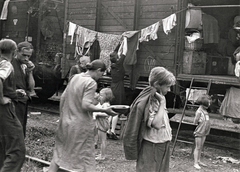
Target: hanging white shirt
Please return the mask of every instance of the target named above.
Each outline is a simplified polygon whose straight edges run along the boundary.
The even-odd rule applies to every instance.
[[[170,33],[172,28],[177,25],[176,20],[176,14],[175,13],[166,18],[162,19],[163,27],[164,32],[168,35],[168,33]]]

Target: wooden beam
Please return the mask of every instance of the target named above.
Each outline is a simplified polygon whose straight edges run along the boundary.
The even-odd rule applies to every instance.
[[[211,5],[209,6],[191,6],[187,7],[190,9],[199,8],[227,8],[236,7],[240,7],[240,5]]]

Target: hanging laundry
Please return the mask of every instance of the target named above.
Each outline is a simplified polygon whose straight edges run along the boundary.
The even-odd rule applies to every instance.
[[[130,78],[130,88],[133,89],[134,89],[137,83],[139,76],[139,71],[134,70],[137,62],[137,56],[136,52],[139,48],[139,41],[140,35],[141,37],[140,31],[126,31],[128,32],[124,32],[122,35],[125,41],[122,42],[122,44],[125,43],[127,43],[127,50],[128,50],[123,64],[126,74],[128,74]],[[121,49],[121,47],[125,47],[121,45],[119,51],[123,51]],[[126,40],[127,38],[127,42]]]
[[[70,43],[71,44],[72,44],[74,36],[74,35],[76,28],[77,25],[71,22],[69,22],[68,32],[68,36],[71,36]]]
[[[96,39],[97,37],[97,32],[83,27],[81,26],[77,26],[76,35],[76,41],[75,54],[75,58],[78,55],[85,55],[89,52],[90,48]],[[84,49],[87,48],[86,52],[84,52]]]
[[[139,39],[140,42],[152,40],[156,40],[158,38],[157,36],[157,32],[159,28],[160,24],[159,20],[158,22],[155,23],[141,30],[141,37]]]
[[[10,1],[11,0],[5,0],[1,14],[0,19],[1,20],[7,20],[8,9],[8,5]]]
[[[97,40],[99,41],[100,51],[100,59],[102,59],[106,66],[108,71],[110,71],[111,66],[110,59],[110,54],[112,53],[119,43],[122,36],[120,35],[109,34],[103,33],[98,32],[97,35]]]
[[[124,63],[124,64],[131,65],[135,65],[137,62],[136,52],[139,48],[139,41],[140,35],[140,31],[128,31],[126,32],[125,32],[121,35],[125,38],[127,38],[127,41],[123,41],[123,43],[127,43],[127,49],[128,49]]]
[[[203,32],[203,36],[204,44],[213,43],[218,43],[219,41],[219,29],[218,22],[213,16],[203,13],[202,18]]]
[[[163,30],[168,36],[168,33],[170,33],[172,28],[173,28],[177,25],[176,20],[176,14],[175,13],[169,16],[169,17],[162,19],[163,29]]]

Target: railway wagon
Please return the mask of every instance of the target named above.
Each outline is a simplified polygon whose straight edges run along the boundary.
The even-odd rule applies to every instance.
[[[240,83],[234,72],[234,60],[232,56],[233,50],[240,45],[235,44],[232,48],[229,48],[230,42],[229,34],[235,24],[240,12],[239,0],[132,0],[46,0],[42,1],[34,0],[11,0],[9,4],[8,18],[5,20],[1,20],[1,38],[7,37],[13,39],[17,42],[25,40],[32,42],[36,50],[33,59],[37,67],[35,71],[36,86],[43,88],[38,92],[38,96],[46,98],[54,94],[57,88],[62,85],[64,80],[67,80],[70,67],[76,63],[76,53],[79,53],[79,48],[85,53],[90,56],[92,60],[100,56],[104,51],[107,53],[114,50],[112,46],[116,41],[109,43],[106,40],[121,37],[123,33],[131,31],[137,31],[141,32],[154,26],[158,23],[156,35],[154,39],[145,40],[139,43],[138,49],[135,50],[136,56],[135,63],[132,64],[130,72],[126,74],[125,81],[125,86],[129,96],[128,103],[132,101],[139,91],[148,85],[148,76],[151,69],[156,66],[164,66],[175,74],[177,78],[177,83],[172,91],[183,99],[190,99],[190,104],[184,104],[184,109],[186,113],[191,114],[194,108],[194,95],[186,96],[186,91],[196,90],[197,93],[201,92],[202,88],[208,92],[214,99],[215,103],[211,110],[213,116],[220,117],[219,111],[220,105],[226,95],[232,87],[239,88]],[[95,32],[99,35],[105,35],[106,37],[105,42],[99,38],[84,47],[79,47],[76,34],[76,28],[72,34],[70,29],[70,24],[82,29]],[[111,76],[107,73],[99,82],[99,86],[108,86],[111,82]],[[168,111],[172,113],[181,113],[183,109],[175,108],[175,95]],[[230,116],[236,122],[240,121],[238,116]],[[108,56],[104,56],[105,63],[109,65],[109,61]]]
[[[107,34],[106,39],[111,39],[111,46],[115,43],[114,38],[127,32],[132,31],[143,31],[159,24],[156,38],[143,41],[140,41],[138,49],[136,51],[136,59],[135,64],[131,66],[131,72],[127,73],[125,79],[125,85],[128,97],[126,103],[130,104],[140,90],[148,85],[148,76],[151,69],[156,66],[164,66],[175,74],[178,82],[172,90],[175,93],[167,95],[169,112],[172,114],[180,113],[184,110],[179,107],[179,103],[176,99],[175,94],[179,95],[184,102],[187,97],[185,92],[190,89],[198,94],[203,89],[213,97],[214,103],[210,110],[212,116],[217,118],[220,116],[219,111],[221,104],[226,94],[232,87],[237,88],[240,86],[240,82],[234,75],[234,65],[232,52],[229,52],[229,33],[233,27],[235,20],[239,15],[239,0],[226,1],[226,0],[160,0],[131,0],[127,1],[119,0],[101,0],[85,1],[67,0],[65,8],[65,26],[62,65],[62,78],[67,77],[70,67],[76,63],[75,58],[78,52],[75,50],[79,49],[76,29],[73,36],[69,35],[69,23],[73,24],[82,29],[87,29],[91,32],[93,31],[100,35]],[[97,36],[96,40],[92,43],[90,47],[81,47],[84,54],[87,51],[92,60],[100,56],[104,60],[110,57],[102,57],[101,52],[113,51],[113,47],[103,45],[109,45],[107,40],[102,40]],[[193,104],[194,95],[189,97],[190,103],[182,104],[186,113],[192,115],[194,114],[192,110],[196,108]],[[109,86],[111,82],[111,77],[107,73],[99,82],[101,86]],[[164,23],[169,18],[174,18],[176,23],[172,24],[168,32]],[[230,115],[235,122],[238,122],[238,116],[234,117]],[[196,39],[192,43],[189,42],[190,39]],[[234,48],[238,48],[236,44]]]

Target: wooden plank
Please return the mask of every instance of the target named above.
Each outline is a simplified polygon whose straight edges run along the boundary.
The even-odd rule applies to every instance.
[[[75,14],[79,15],[84,14],[95,14],[96,12],[96,7],[91,7],[85,8],[87,7],[83,7],[81,8],[72,8],[68,10],[70,10],[69,14],[74,15]]]
[[[99,29],[100,32],[109,33],[114,31],[114,32],[122,34],[124,32],[128,30],[124,28],[126,27],[120,26],[100,26]]]
[[[101,19],[101,26],[110,26],[108,25],[115,26],[119,26],[119,23],[114,19]],[[131,19],[124,19],[125,24],[129,26],[132,26],[133,24],[133,20]]]
[[[151,12],[146,12],[141,14],[141,16],[140,20],[147,19],[155,20],[158,21],[167,17],[171,15],[172,13],[167,10],[168,12],[163,11]]]
[[[108,8],[112,8],[110,9],[116,13],[134,13],[134,4],[129,4],[122,6],[116,6],[118,5],[113,6],[109,6],[109,5],[110,4],[106,3],[108,6]]]
[[[81,8],[79,9],[84,8],[96,8],[96,4],[96,0],[95,1],[95,2],[87,2],[89,1],[85,2],[80,1],[74,2],[69,2],[68,7],[69,12],[71,9],[77,9]]]
[[[155,12],[153,13],[158,12],[164,12],[171,13],[172,10],[176,10],[177,8],[177,4],[163,4],[159,5],[157,4],[153,5],[145,4],[146,5],[142,5],[141,12],[144,13]]]
[[[132,5],[136,2],[133,0],[119,0],[121,1],[117,0],[119,1],[113,0],[101,0],[101,2],[106,3],[107,3],[109,7],[120,6],[118,7]]]
[[[93,2],[93,3],[97,1],[95,0],[69,0],[69,3],[77,3],[81,2],[82,3]]]
[[[121,12],[117,13],[117,16],[121,19],[133,19],[134,15],[134,13],[133,12],[123,13],[125,12],[119,13]],[[114,17],[110,14],[105,11],[104,10],[101,14],[101,18],[106,20],[107,19],[113,19]]]
[[[96,14],[94,13],[90,13],[92,14],[69,14],[68,19],[68,20],[72,21],[73,20],[95,20]]]
[[[178,74],[177,79],[180,80],[185,81],[189,81],[192,77],[196,78],[193,80],[196,82],[208,82],[210,78],[212,80],[212,84],[218,84],[227,85],[231,85],[240,86],[240,82],[238,80],[235,76],[228,76],[212,75],[192,75],[182,74]]]
[[[68,20],[83,27],[90,26],[94,26],[95,24],[95,20],[93,19],[85,20],[87,19],[83,20],[72,17],[73,18]]]
[[[151,5],[162,4],[160,5],[171,4],[177,4],[178,0],[141,0],[141,4],[144,5],[144,4]]]

